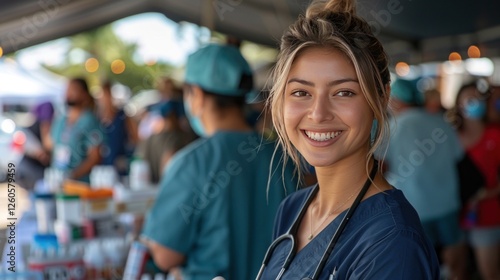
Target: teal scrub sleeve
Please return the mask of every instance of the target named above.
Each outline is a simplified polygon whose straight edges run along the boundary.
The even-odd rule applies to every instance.
[[[406,279],[410,280],[431,279],[440,279],[439,270],[439,264],[435,252],[427,250],[433,246],[428,246],[424,238],[414,231],[408,230],[398,230],[384,237],[384,239],[365,250],[366,254],[360,256],[358,264],[352,265],[356,269],[346,278],[351,279]]]
[[[51,124],[50,134],[52,142],[52,145],[55,146],[59,141],[60,136],[61,134],[61,130],[63,119],[61,116],[58,116],[54,121],[52,125]]]
[[[196,238],[196,227],[199,216],[195,203],[193,199],[195,192],[194,186],[198,185],[197,179],[199,175],[193,168],[194,164],[189,164],[183,158],[174,158],[170,165],[169,165],[161,182],[159,193],[153,206],[147,214],[142,235],[163,246],[173,250],[179,253],[186,254]]]
[[[92,113],[88,113],[83,116],[85,118],[84,121],[85,126],[83,130],[86,132],[83,139],[84,145],[87,149],[101,145],[104,141],[104,135],[102,127],[99,121]]]

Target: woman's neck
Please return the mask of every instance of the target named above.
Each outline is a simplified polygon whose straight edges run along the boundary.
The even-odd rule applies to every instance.
[[[474,145],[479,142],[484,132],[486,125],[480,120],[464,119],[464,122],[461,130],[459,134],[462,145],[466,148],[468,148]]]
[[[70,124],[71,124],[77,121],[81,114],[83,113],[84,109],[74,107],[76,108],[69,108],[67,114],[67,119]]]
[[[485,125],[481,120],[469,119],[464,119],[463,122],[463,131],[467,133],[476,133],[484,131]]]
[[[222,113],[207,114],[204,119],[202,116],[202,121],[207,133],[211,135],[219,131],[251,131],[252,129],[248,124],[244,118],[242,114],[241,110],[233,108],[228,108]]]
[[[319,188],[318,194],[315,200],[317,204],[318,213],[337,213],[342,211],[350,206],[368,178],[366,167],[366,159],[357,157],[359,159],[345,159],[331,166],[315,168],[318,180]],[[374,160],[370,159],[368,167],[370,172],[374,164]]]
[[[113,105],[111,104],[107,104],[101,108],[100,114],[101,120],[102,121],[105,123],[111,123],[115,117],[117,112],[117,111]]]

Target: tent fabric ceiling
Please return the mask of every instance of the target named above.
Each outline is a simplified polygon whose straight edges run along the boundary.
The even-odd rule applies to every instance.
[[[244,39],[277,47],[281,35],[286,28],[308,6],[309,0],[132,0],[0,0],[0,44],[5,54],[40,43],[91,29],[127,16],[147,12],[158,12],[175,21],[187,21],[203,25],[220,32],[237,36]],[[468,46],[472,44],[478,45],[486,56],[498,56],[500,47],[500,17],[496,15],[500,9],[500,1],[437,0],[357,0],[358,14],[367,20],[384,45],[392,61],[405,61],[413,63],[446,59],[450,51],[459,51],[464,55]]]

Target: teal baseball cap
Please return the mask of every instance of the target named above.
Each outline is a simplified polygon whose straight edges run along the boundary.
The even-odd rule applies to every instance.
[[[185,83],[199,86],[199,87],[208,92],[220,95],[237,97],[239,96],[243,97],[253,89],[253,77],[251,69],[248,63],[244,58],[236,47],[228,45],[224,45],[210,44],[198,50],[189,56],[186,64]]]
[[[415,81],[406,80],[402,79],[396,79],[391,85],[391,98],[393,98],[410,105],[421,105],[423,102],[423,96],[417,88]]]

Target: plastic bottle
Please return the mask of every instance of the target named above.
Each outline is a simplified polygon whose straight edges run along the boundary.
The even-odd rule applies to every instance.
[[[37,221],[37,233],[42,234],[54,233],[54,224],[56,217],[56,205],[55,198],[53,194],[35,194],[35,205]]]
[[[56,203],[57,219],[64,221],[72,225],[82,226],[83,224],[82,208],[80,196],[76,195],[72,195],[60,193],[56,195]]]
[[[144,188],[150,185],[150,173],[149,164],[145,161],[137,157],[135,157],[132,161],[130,165],[129,183],[132,190],[139,190]]]
[[[106,260],[101,247],[98,242],[92,242],[88,244],[83,257],[86,269],[86,274],[88,279],[99,280],[104,279],[104,272]]]
[[[162,273],[156,273],[154,277],[154,280],[164,280],[166,279],[164,274]]]
[[[124,271],[124,279],[138,279],[145,269],[146,263],[150,257],[147,247],[139,241],[135,241],[131,244]]]
[[[110,274],[110,278],[115,279],[122,279],[123,275],[123,269],[125,265],[125,258],[127,255],[126,247],[125,246],[124,240],[117,238],[111,238],[113,239],[106,240],[103,244],[103,248],[106,256],[107,262],[107,270]]]

